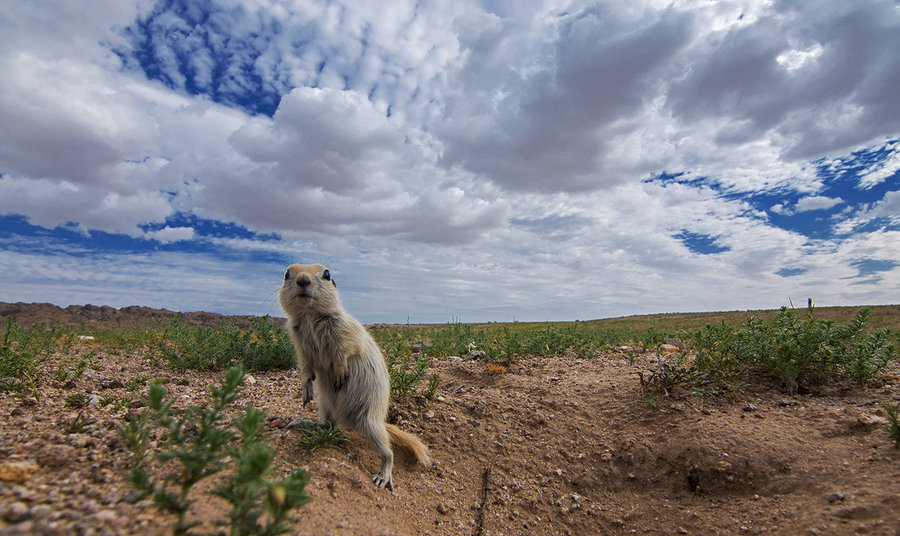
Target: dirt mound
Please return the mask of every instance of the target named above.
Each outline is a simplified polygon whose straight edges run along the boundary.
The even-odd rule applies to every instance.
[[[51,326],[59,326],[92,330],[102,330],[126,328],[143,329],[165,326],[180,316],[181,321],[188,326],[218,327],[224,322],[228,324],[235,323],[241,327],[249,327],[248,316],[228,316],[205,312],[176,312],[165,309],[157,309],[140,306],[131,306],[118,309],[109,306],[83,305],[72,305],[64,308],[48,303],[0,303],[0,322],[5,323],[7,317],[11,317],[17,324],[28,327],[41,323]]]

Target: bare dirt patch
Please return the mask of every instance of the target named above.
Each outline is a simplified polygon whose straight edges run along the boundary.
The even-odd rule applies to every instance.
[[[534,357],[520,359],[502,374],[479,361],[431,360],[442,381],[434,399],[412,398],[394,400],[391,419],[419,436],[430,446],[435,466],[424,470],[406,452],[397,452],[393,492],[375,489],[368,476],[379,467],[377,456],[355,436],[343,449],[309,452],[298,447],[299,432],[278,427],[296,416],[315,419],[315,407],[300,408],[298,377],[293,371],[256,373],[244,387],[241,403],[251,402],[272,418],[268,434],[286,471],[304,467],[313,474],[308,490],[314,501],[297,512],[296,534],[498,535],[505,534],[900,534],[900,455],[881,428],[884,402],[900,402],[900,379],[888,377],[866,390],[836,384],[816,394],[786,395],[774,386],[754,387],[717,397],[683,396],[653,400],[642,388],[637,373],[649,369],[653,354],[640,355],[630,363],[626,355],[612,352],[594,358]],[[133,392],[135,378],[160,378],[179,408],[204,402],[208,386],[221,380],[221,372],[174,371],[140,356],[113,356],[100,351],[79,379],[56,382],[51,373],[66,356],[56,355],[44,364],[46,379],[31,393],[0,392],[0,534],[158,534],[167,532],[172,523],[147,501],[130,503],[131,492],[123,476],[130,456],[115,430],[141,409],[98,401],[139,397],[147,386]],[[225,516],[224,505],[198,494],[198,514],[207,521]],[[85,408],[66,407],[65,397],[82,392],[89,398]]]

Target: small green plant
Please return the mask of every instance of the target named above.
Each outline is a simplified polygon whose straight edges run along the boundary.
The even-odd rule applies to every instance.
[[[424,396],[429,400],[433,399],[439,386],[440,382],[440,378],[437,372],[433,372],[430,377],[428,383]]]
[[[154,326],[145,329],[127,328],[121,328],[102,331],[94,334],[96,343],[104,348],[106,352],[123,356],[136,355],[149,356],[150,351],[157,346],[161,331],[161,327],[154,322]]]
[[[75,419],[70,424],[67,429],[67,434],[83,434],[87,432],[89,427],[94,424],[93,420],[85,418],[83,412],[79,412]]]
[[[131,402],[131,398],[125,396],[119,397],[115,395],[107,395],[100,398],[99,403],[102,406],[112,405],[113,409],[117,411],[121,409],[129,406]]]
[[[66,396],[64,400],[65,407],[76,408],[82,408],[86,406],[88,401],[87,395],[83,393],[77,393]]]
[[[59,350],[61,354],[66,355],[70,354],[75,343],[79,339],[75,332],[69,331],[62,334],[58,337]]]
[[[198,522],[187,522],[187,515],[192,505],[191,489],[199,482],[226,469],[227,459],[231,461],[229,475],[212,492],[232,504],[227,521],[219,524],[229,525],[231,536],[283,534],[290,531],[290,511],[307,503],[309,499],[304,490],[310,476],[303,470],[295,471],[277,481],[271,479],[277,467],[262,431],[265,418],[263,413],[250,406],[227,427],[224,412],[239,397],[239,388],[245,377],[242,367],[236,366],[226,371],[221,386],[210,386],[210,407],[192,406],[177,419],[172,410],[173,401],[165,398],[166,388],[156,383],[149,385],[147,409],[140,416],[118,431],[134,454],[129,477],[132,486],[144,496],[150,496],[159,508],[176,516],[173,535],[186,535]],[[163,431],[163,449],[153,455],[154,465],[147,461],[147,451],[152,426]]]
[[[80,379],[83,375],[88,365],[88,359],[84,357],[77,359],[73,357],[64,360],[60,362],[54,374],[54,379],[60,383],[64,383],[71,380]]]
[[[128,380],[125,386],[126,390],[133,392],[138,390],[142,387],[146,385],[148,381],[148,377],[143,375],[137,375]]]
[[[321,448],[340,449],[341,444],[349,442],[349,439],[343,431],[332,423],[328,423],[325,425],[318,425],[300,428],[302,438],[299,443],[300,447],[313,452]]]
[[[638,356],[638,353],[632,350],[628,350],[626,354],[629,366],[634,366],[635,361]]]
[[[502,336],[498,339],[497,344],[500,350],[500,354],[497,360],[504,365],[510,365],[513,361],[519,357],[523,350],[523,346],[518,333],[516,331],[512,331],[505,326],[502,330]]]
[[[720,378],[717,373],[699,366],[696,361],[688,365],[686,353],[681,351],[674,359],[660,362],[655,368],[650,371],[648,378],[644,381],[644,385],[662,392],[667,396],[675,388],[681,386],[690,388],[695,393],[703,391]]]
[[[400,397],[412,395],[420,383],[424,380],[429,363],[424,350],[414,360],[412,348],[409,343],[410,334],[398,332],[388,332],[388,336],[382,338],[380,344],[382,348],[389,374],[391,391],[392,395]]]
[[[895,442],[895,448],[900,449],[900,405],[893,405],[888,403],[884,405],[888,420],[888,424],[884,425],[884,429],[888,434],[890,439]]]
[[[888,331],[884,330],[868,333],[867,328],[871,314],[869,308],[864,308],[845,326],[840,326],[834,330],[834,335],[827,350],[840,369],[848,376],[863,385],[889,366],[894,356],[894,346],[888,342]]]
[[[640,402],[648,405],[654,409],[658,411],[661,400],[660,396],[654,395],[650,396],[645,398],[640,399]]]
[[[0,338],[0,379],[9,377],[32,382],[38,380],[37,371],[39,363],[53,352],[53,343],[56,336],[56,330],[46,328],[42,323],[30,328],[23,328],[13,321],[12,317],[7,317],[5,330]]]
[[[391,392],[393,396],[401,397],[413,395],[418,385],[424,380],[428,366],[428,359],[423,355],[421,355],[413,361],[410,355],[402,356],[388,357],[387,361],[390,380]]]
[[[275,453],[268,448],[268,441],[263,435],[265,414],[248,405],[243,414],[232,421],[239,434],[239,441],[228,449],[234,461],[235,470],[222,483],[213,490],[213,494],[229,502],[232,507],[229,517],[230,534],[251,536],[284,534],[291,531],[289,524],[292,520],[289,514],[291,510],[307,503],[310,499],[304,490],[310,475],[301,469],[276,482],[270,481],[277,466],[274,462]],[[265,523],[260,522],[265,515]]]

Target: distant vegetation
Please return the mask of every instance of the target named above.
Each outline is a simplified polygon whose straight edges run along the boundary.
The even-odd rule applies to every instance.
[[[665,391],[679,385],[689,386],[696,391],[712,389],[730,380],[747,378],[751,373],[761,372],[779,381],[789,391],[837,377],[846,377],[863,386],[894,362],[895,354],[889,330],[870,330],[871,309],[861,308],[852,319],[843,324],[817,317],[811,299],[804,314],[798,316],[793,309],[783,308],[769,321],[752,314],[740,325],[731,325],[723,320],[718,324],[708,324],[694,333],[691,347],[696,351],[695,357],[683,352],[676,359],[662,363],[651,372],[648,383]]]
[[[478,358],[507,366],[521,357],[567,355],[590,358],[617,347],[628,346],[632,356],[659,347],[676,338],[681,351],[670,359],[662,359],[644,380],[664,393],[680,384],[698,392],[711,392],[727,381],[745,381],[748,374],[762,372],[780,381],[788,391],[827,377],[846,377],[863,384],[895,363],[895,347],[900,341],[900,306],[813,308],[811,301],[804,310],[757,311],[647,315],[580,322],[405,325],[376,325],[369,329],[382,346],[391,371],[391,385],[394,396],[406,396],[418,392],[431,397],[437,388],[438,377],[428,374],[429,359],[453,356]],[[249,328],[223,322],[218,328],[189,326],[177,318],[165,326],[148,329],[126,328],[82,333],[70,328],[49,328],[40,324],[25,329],[9,319],[0,340],[0,377],[15,380],[0,382],[0,388],[38,381],[38,365],[55,351],[66,355],[53,377],[60,380],[80,375],[97,351],[141,356],[176,369],[224,370],[238,363],[248,370],[291,369],[296,360],[288,335],[282,327],[268,317],[249,319]],[[81,340],[87,334],[94,339]]]

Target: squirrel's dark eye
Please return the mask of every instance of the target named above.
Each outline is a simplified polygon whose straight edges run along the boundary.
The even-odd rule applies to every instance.
[[[290,275],[290,270],[287,270],[285,273],[284,278],[285,280],[289,279],[291,274]]]
[[[322,275],[322,278],[325,280],[330,280],[331,278],[329,270],[325,269]]]

